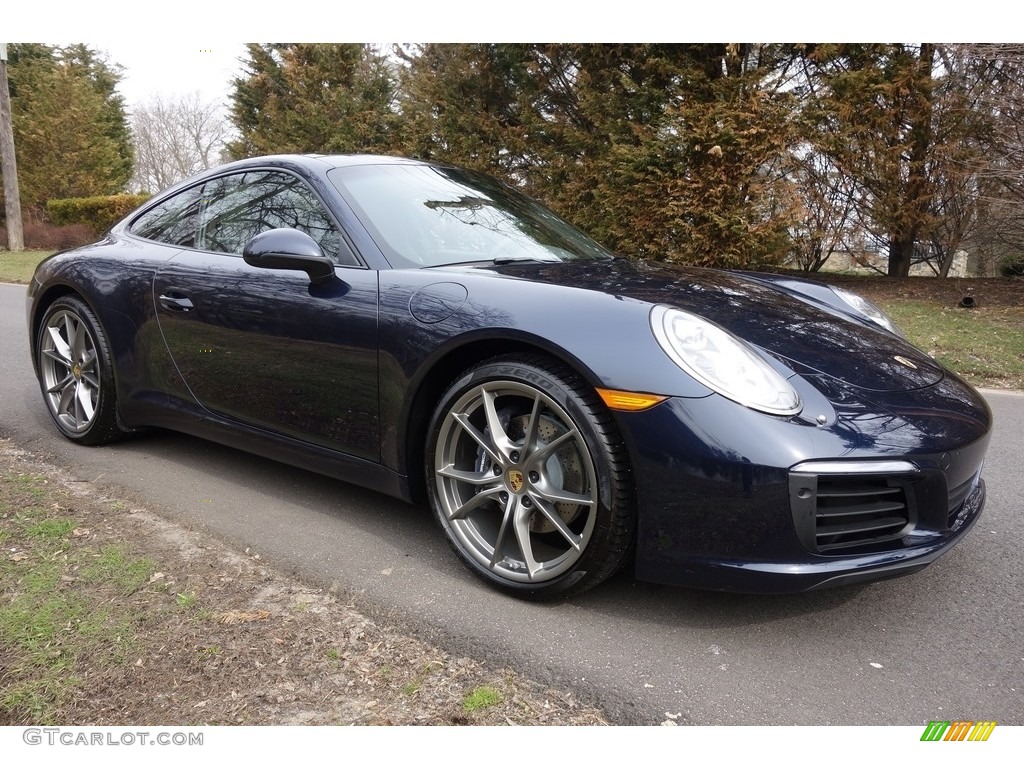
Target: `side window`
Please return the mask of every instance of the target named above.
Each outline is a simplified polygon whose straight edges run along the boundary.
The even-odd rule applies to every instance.
[[[159,204],[144,213],[131,225],[130,230],[135,235],[166,244],[189,248],[195,247],[201,207],[201,188],[197,186],[183,191]]]
[[[352,265],[357,263],[320,202],[299,178],[285,173],[269,171],[258,171],[218,178],[204,185],[202,192],[202,211],[198,247],[202,249],[240,255],[246,243],[257,234],[269,229],[287,227],[303,231],[317,241],[326,256],[336,263]]]

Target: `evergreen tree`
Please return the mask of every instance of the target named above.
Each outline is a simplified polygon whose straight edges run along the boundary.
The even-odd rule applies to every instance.
[[[400,125],[395,111],[396,77],[392,63],[369,46],[360,44],[249,44],[244,75],[235,80],[231,103],[231,116],[240,137],[228,145],[228,153],[234,158],[286,152],[370,152],[389,151],[398,143],[395,134]]]
[[[410,153],[485,169],[521,186],[619,252],[630,256],[722,265],[746,265],[779,261],[787,250],[788,189],[784,174],[777,169],[790,141],[790,100],[783,94],[761,89],[769,66],[761,62],[767,49],[724,45],[431,45],[410,54],[401,113],[409,121]]]
[[[14,132],[22,200],[26,210],[44,208],[47,199],[117,193],[123,190],[131,172],[131,149],[122,100],[115,90],[120,75],[101,55],[84,46],[72,46],[63,49],[40,45],[19,44],[12,46],[10,73]]]
[[[858,188],[857,205],[866,226],[875,229],[879,239],[888,246],[888,274],[896,276],[908,275],[917,243],[928,240],[935,225],[936,144],[934,130],[936,108],[935,45],[872,44],[866,45],[822,45],[809,50],[811,97],[807,109],[815,128],[812,138],[818,149],[826,154],[844,174],[856,180]]]

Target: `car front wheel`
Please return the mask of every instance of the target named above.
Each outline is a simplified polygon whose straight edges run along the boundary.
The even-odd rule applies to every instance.
[[[426,454],[429,498],[450,544],[471,570],[496,587],[523,598],[543,599],[580,592],[608,578],[624,563],[632,546],[635,516],[626,453],[611,417],[595,393],[572,370],[547,358],[495,358],[468,371],[447,390],[432,418]]]

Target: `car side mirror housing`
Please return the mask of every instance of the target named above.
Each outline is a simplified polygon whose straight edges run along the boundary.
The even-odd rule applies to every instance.
[[[260,268],[297,270],[306,272],[311,282],[315,284],[327,282],[335,277],[335,265],[324,253],[315,240],[305,233],[291,228],[279,228],[265,231],[255,236],[245,245],[242,253],[243,259],[249,265]]]

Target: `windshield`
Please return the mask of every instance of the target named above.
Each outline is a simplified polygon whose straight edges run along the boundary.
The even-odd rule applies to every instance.
[[[476,262],[504,263],[518,261],[557,262],[613,258],[608,251],[532,199],[487,176],[466,170],[411,164],[346,166],[331,171],[329,177],[361,219],[393,267],[427,267]]]

